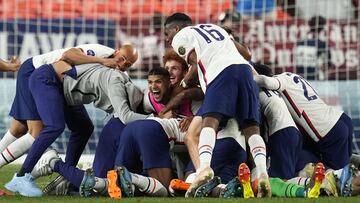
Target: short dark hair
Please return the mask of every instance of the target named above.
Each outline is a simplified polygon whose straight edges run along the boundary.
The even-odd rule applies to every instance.
[[[148,74],[148,76],[154,75],[158,75],[162,76],[167,79],[170,79],[170,74],[165,68],[161,67],[156,67],[152,69],[151,69]]]
[[[309,28],[310,26],[310,31],[313,32],[318,32],[322,31],[325,27],[326,23],[326,19],[324,17],[320,16],[315,16],[311,18],[308,22]]]
[[[259,75],[263,75],[271,77],[274,75],[270,67],[264,64],[258,63],[254,64],[253,66]]]
[[[192,19],[187,15],[183,13],[175,13],[170,16],[166,18],[164,25],[165,26],[169,24],[174,23],[181,25],[186,26],[192,25]]]

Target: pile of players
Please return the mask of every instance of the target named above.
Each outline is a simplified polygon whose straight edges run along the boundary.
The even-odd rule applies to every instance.
[[[245,46],[236,42],[226,30],[214,24],[193,25],[191,19],[184,13],[175,13],[167,18],[164,27],[166,40],[174,47],[163,56],[164,67],[154,68],[148,74],[148,87],[144,92],[133,84],[126,72],[137,60],[139,54],[131,44],[124,45],[117,50],[96,44],[81,45],[73,48],[57,50],[30,58],[21,65],[17,79],[16,93],[10,114],[14,119],[10,128],[0,142],[0,168],[27,152],[27,156],[21,168],[5,186],[7,190],[31,197],[47,194],[66,195],[75,192],[85,197],[107,195],[113,198],[130,197],[137,195],[201,197],[209,196],[218,197],[306,197],[315,198],[320,195],[343,196],[357,195],[360,191],[359,165],[351,165],[353,127],[350,119],[344,112],[325,104],[306,80],[294,73],[284,73],[274,76],[268,66],[250,63],[251,55]],[[102,129],[98,143],[92,168],[83,170],[76,167],[83,150],[93,131],[93,125],[83,105],[91,103],[113,116]],[[66,125],[71,132],[65,158],[63,161],[54,149],[46,150],[63,132]],[[41,190],[34,182],[37,177],[49,175],[54,172],[60,173],[58,177]],[[354,156],[353,162],[358,164],[358,157]]]

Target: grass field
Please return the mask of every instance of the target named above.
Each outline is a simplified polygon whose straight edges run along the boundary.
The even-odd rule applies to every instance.
[[[220,203],[245,202],[249,203],[253,202],[274,203],[291,203],[314,202],[318,203],[345,202],[360,202],[360,197],[342,198],[324,197],[316,199],[286,198],[278,198],[256,199],[230,199],[208,198],[189,199],[181,198],[153,198],[147,197],[131,198],[118,200],[114,200],[106,197],[90,198],[73,197],[67,196],[66,197],[60,196],[47,196],[39,198],[29,198],[23,197],[19,195],[7,197],[0,197],[0,203],[7,202],[38,202],[40,201],[45,203],[52,202],[75,202],[79,203],[84,202],[116,202],[120,201],[125,203],[128,202],[134,203],[145,202],[153,203],[154,202],[158,202],[163,203],[170,202],[174,203],[179,202],[192,202],[203,203],[207,202]],[[11,165],[0,169],[0,186],[2,189],[4,184],[11,180],[14,172],[19,169],[19,165]],[[56,177],[55,173],[54,175],[47,177],[42,178],[37,180],[37,184],[41,187],[43,187],[51,180]]]

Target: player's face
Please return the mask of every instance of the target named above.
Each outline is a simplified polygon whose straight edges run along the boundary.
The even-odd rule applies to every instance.
[[[126,54],[122,53],[121,50],[116,50],[115,53],[114,58],[118,59],[117,60],[117,64],[118,66],[117,68],[122,71],[127,71],[132,65],[132,63],[127,59]]]
[[[179,26],[174,25],[170,24],[170,25],[165,26],[164,32],[165,36],[166,43],[167,41],[170,45],[172,42],[173,37],[177,34],[177,31],[178,33],[180,29]]]
[[[167,69],[169,71],[170,75],[170,82],[172,86],[175,86],[179,84],[181,80],[185,77],[186,72],[184,71],[183,70],[180,63],[174,60],[170,60],[165,63],[165,69]]]
[[[149,90],[154,96],[155,101],[159,102],[163,100],[169,89],[170,85],[170,81],[166,78],[160,75],[149,75],[148,78],[148,88]]]

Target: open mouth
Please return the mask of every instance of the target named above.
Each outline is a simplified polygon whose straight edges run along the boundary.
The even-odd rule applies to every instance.
[[[174,77],[170,77],[170,80],[171,84],[174,84],[176,78]]]
[[[160,90],[153,90],[152,92],[154,96],[154,99],[157,101],[159,101],[161,97],[161,96],[160,92],[161,94]]]

